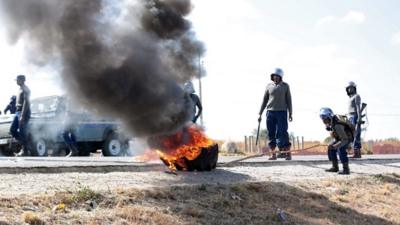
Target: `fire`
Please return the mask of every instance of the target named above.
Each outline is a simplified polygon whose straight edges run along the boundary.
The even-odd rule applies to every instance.
[[[141,162],[147,162],[159,160],[159,156],[155,151],[151,150],[147,150],[142,154],[144,155],[134,157],[134,160]]]
[[[177,169],[175,165],[180,167],[185,170],[187,167],[185,160],[193,160],[197,158],[201,153],[202,149],[207,148],[213,145],[213,141],[206,136],[203,131],[199,127],[195,125],[190,126],[186,127],[181,131],[171,136],[166,137],[161,140],[161,147],[157,152],[161,160],[168,164],[170,169],[175,170]]]

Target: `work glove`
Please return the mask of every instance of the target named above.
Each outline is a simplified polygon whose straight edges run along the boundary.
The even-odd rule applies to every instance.
[[[335,148],[333,144],[329,144],[328,147],[328,151],[336,150],[335,149]]]

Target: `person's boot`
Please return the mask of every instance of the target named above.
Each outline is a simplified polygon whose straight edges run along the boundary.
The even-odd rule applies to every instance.
[[[337,160],[332,160],[332,167],[329,169],[324,170],[327,172],[335,172],[335,173],[339,171],[338,162]]]
[[[79,154],[78,149],[75,147],[71,147],[68,155],[65,156],[67,157],[71,157],[80,155]]]
[[[277,160],[277,158],[276,153],[272,153],[271,157],[267,160]]]
[[[285,160],[292,160],[292,157],[291,152],[287,152],[286,155]],[[284,147],[284,151],[290,151],[290,146],[285,148]]]
[[[349,175],[350,174],[349,163],[347,162],[348,163],[343,163],[343,171],[342,171],[337,174],[344,175]]]
[[[286,160],[292,160],[292,157],[290,152],[288,153],[286,153],[285,161]]]
[[[350,158],[361,158],[361,150],[359,149],[354,149],[354,152],[352,157]]]
[[[26,147],[24,146],[23,145],[21,149],[16,155],[16,157],[25,157],[29,156],[29,153]]]
[[[275,151],[275,147],[274,147],[272,148],[271,149],[272,154],[271,157],[267,160],[277,160],[277,156]]]

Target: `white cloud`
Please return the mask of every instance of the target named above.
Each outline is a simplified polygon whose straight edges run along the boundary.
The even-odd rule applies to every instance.
[[[326,25],[324,24],[338,23],[345,24],[358,25],[363,23],[366,21],[366,17],[364,13],[357,11],[350,11],[345,15],[341,17],[329,16],[327,16],[322,18],[317,21],[317,26]]]
[[[366,18],[365,14],[361,12],[355,11],[349,11],[344,17],[340,19],[340,22],[350,24],[361,24],[365,22]]]
[[[393,34],[392,38],[392,42],[395,46],[396,45],[400,46],[400,32],[396,32],[398,33]]]
[[[331,16],[327,16],[322,18],[319,20],[318,19],[317,25],[319,26],[334,22],[336,19],[335,17]]]

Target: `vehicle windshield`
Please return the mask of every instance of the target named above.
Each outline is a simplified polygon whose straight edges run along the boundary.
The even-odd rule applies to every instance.
[[[31,112],[35,114],[38,113],[44,113],[55,112],[57,109],[59,101],[59,98],[55,97],[50,97],[52,98],[42,98],[36,99],[31,101]]]

